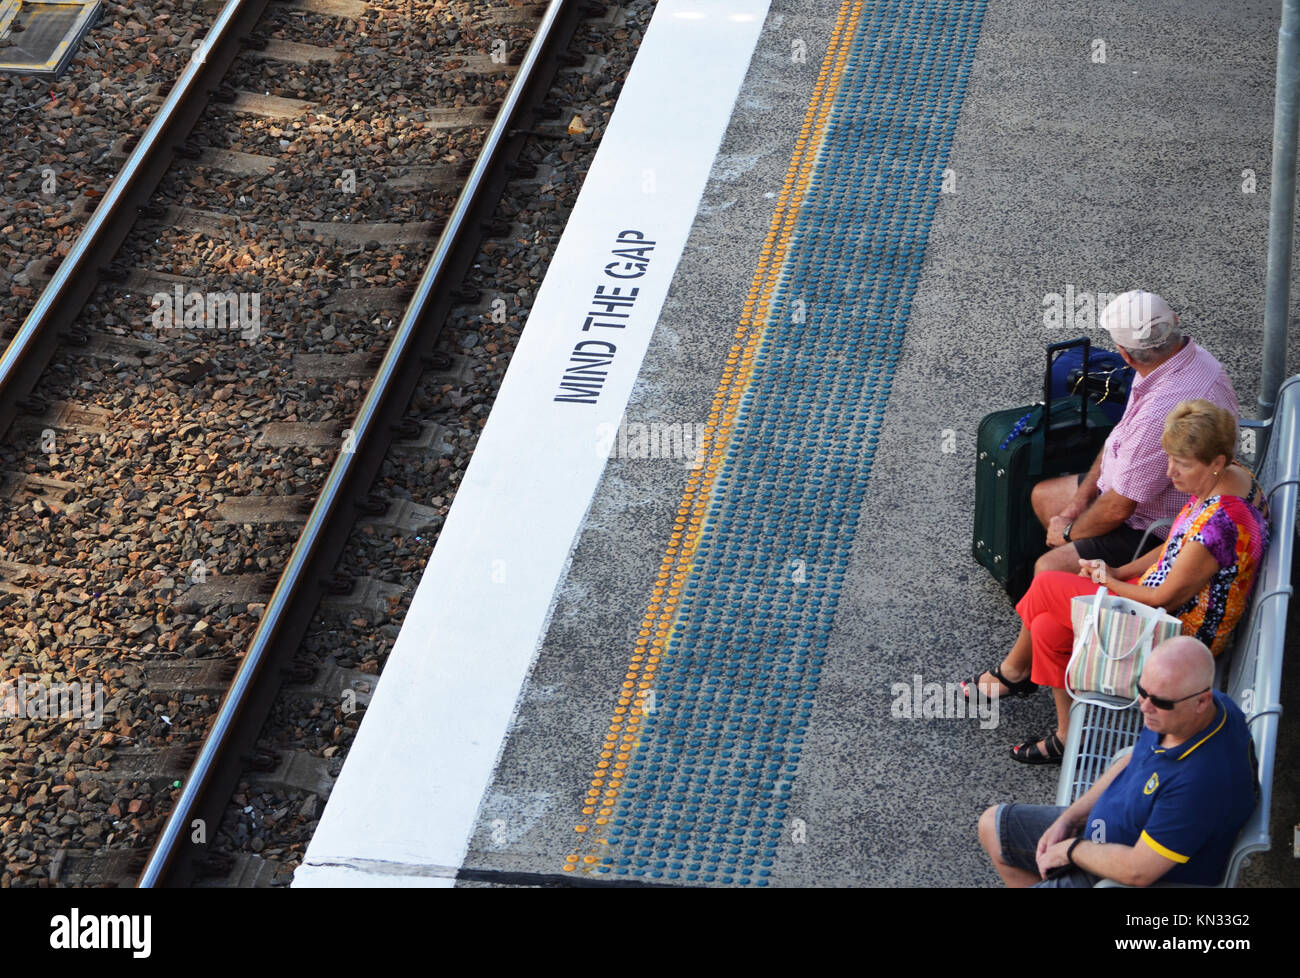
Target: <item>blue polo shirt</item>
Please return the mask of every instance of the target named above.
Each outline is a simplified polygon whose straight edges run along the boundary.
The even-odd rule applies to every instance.
[[[1243,711],[1226,695],[1215,690],[1216,716],[1205,728],[1174,748],[1159,747],[1159,734],[1143,726],[1129,762],[1094,805],[1083,834],[1092,841],[1133,845],[1140,842],[1177,863],[1160,881],[1217,886],[1223,876],[1230,851],[1241,828],[1257,804],[1257,785],[1253,750]]]

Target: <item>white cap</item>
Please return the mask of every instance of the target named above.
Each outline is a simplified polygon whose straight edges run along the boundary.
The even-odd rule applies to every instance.
[[[1109,333],[1117,345],[1129,350],[1158,348],[1163,345],[1178,328],[1177,316],[1165,300],[1157,294],[1139,290],[1133,290],[1119,295],[1108,304],[1101,314],[1100,323]]]

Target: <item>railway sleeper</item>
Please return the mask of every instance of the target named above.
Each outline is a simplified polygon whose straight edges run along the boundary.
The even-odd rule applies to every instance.
[[[252,853],[239,852],[228,856],[225,862],[226,870],[219,872],[207,872],[205,867],[201,867],[199,876],[194,883],[194,888],[214,888],[229,889],[268,888],[274,885],[277,875],[277,864]],[[227,855],[214,853],[213,856]]]
[[[390,605],[400,599],[405,589],[400,585],[369,577],[360,577],[352,580],[350,592],[343,594],[327,594],[321,599],[322,611],[347,612],[371,612],[377,614],[386,614]]]
[[[193,585],[182,594],[181,601],[194,603],[201,608],[209,609],[226,604],[249,604],[261,602],[273,592],[278,576],[265,574],[243,574],[226,577],[209,576],[203,581]]]
[[[340,701],[345,716],[356,718],[368,707],[378,682],[376,675],[358,670],[345,668],[333,663],[329,663],[315,670],[315,677],[307,683],[286,682],[284,693],[297,698],[320,698]]]
[[[130,747],[116,750],[106,770],[90,768],[79,773],[79,777],[117,784],[122,782],[147,783],[153,791],[166,788],[187,772],[197,755],[198,744],[169,746],[164,748]]]
[[[125,850],[99,851],[83,849],[61,849],[51,858],[50,871],[50,881],[63,886],[83,888],[92,887],[131,887],[144,867],[147,854],[145,850]]]
[[[144,687],[153,692],[172,696],[188,694],[224,694],[228,689],[237,669],[237,662],[222,658],[208,658],[181,662],[147,662],[142,667]]]
[[[13,427],[18,431],[53,429],[74,435],[93,436],[107,434],[110,429],[106,426],[113,416],[112,411],[93,405],[79,405],[69,401],[57,400],[48,404],[45,411],[39,415],[22,417],[16,420]],[[81,332],[85,341],[81,347],[88,346],[91,338]]]
[[[245,771],[244,779],[252,786],[262,789],[270,788],[285,791],[299,791],[324,798],[330,794],[336,778],[333,769],[338,763],[305,751],[285,751],[270,769]]]
[[[417,434],[410,438],[394,438],[389,450],[405,452],[430,450],[439,455],[449,455],[454,453],[454,444],[450,429],[433,422],[423,422],[418,424]],[[384,521],[387,525],[406,526],[404,518],[400,523],[395,520]],[[409,511],[412,516],[421,517],[419,510]]]

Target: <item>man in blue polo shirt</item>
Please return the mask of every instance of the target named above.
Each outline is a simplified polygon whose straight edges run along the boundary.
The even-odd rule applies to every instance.
[[[1182,635],[1160,644],[1146,661],[1139,687],[1145,726],[1132,752],[1112,765],[1092,788],[1067,808],[1013,804],[988,808],[979,819],[979,839],[1007,886],[1089,887],[1104,877],[1127,885],[1144,886],[1157,882],[1214,885],[1221,880],[1236,836],[1258,802],[1253,749],[1243,713],[1229,697],[1213,690],[1214,659],[1203,643]]]

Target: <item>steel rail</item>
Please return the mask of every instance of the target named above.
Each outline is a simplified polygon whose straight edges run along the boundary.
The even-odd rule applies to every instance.
[[[323,579],[337,560],[353,521],[347,503],[363,498],[386,452],[396,418],[401,418],[424,368],[418,356],[431,348],[453,299],[447,286],[467,269],[508,175],[505,170],[529,134],[516,124],[541,102],[584,4],[570,0],[551,0],[435,249],[351,428],[355,449],[340,452],[259,623],[237,673],[139,879],[139,887],[183,884],[208,845],[191,841],[192,821],[201,817],[212,837],[240,771],[231,772],[232,747],[252,745],[277,690],[259,678],[269,663],[295,648],[320,597]],[[216,776],[224,767],[223,785]]]
[[[268,0],[229,0],[201,41],[152,122],[139,141],[17,333],[0,356],[0,434],[4,433],[21,411],[57,347],[61,331],[70,330],[116,252],[137,220],[139,207],[148,202],[173,159],[240,50],[240,46],[267,6]],[[85,342],[74,333],[70,338],[75,343]]]

